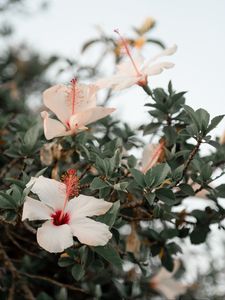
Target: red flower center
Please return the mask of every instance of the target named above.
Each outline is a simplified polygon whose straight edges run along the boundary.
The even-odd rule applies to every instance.
[[[63,211],[60,210],[55,211],[52,215],[51,213],[51,217],[54,219],[52,221],[55,226],[59,226],[64,224],[68,224],[70,219],[70,215],[67,213],[66,213],[61,216],[61,212]]]

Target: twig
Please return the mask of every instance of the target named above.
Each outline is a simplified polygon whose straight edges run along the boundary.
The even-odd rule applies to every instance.
[[[29,300],[35,300],[35,298],[27,284],[21,280],[22,278],[18,271],[14,265],[4,249],[3,245],[0,242],[0,256],[2,256],[4,263],[6,268],[11,272],[13,280],[19,280],[20,282],[20,286],[24,294],[24,299]],[[13,288],[13,285],[12,286]]]
[[[34,234],[36,234],[36,229],[35,229],[31,226],[25,221],[24,220],[24,224],[23,222],[25,228],[29,231]]]
[[[81,288],[73,286],[73,285],[68,284],[60,282],[48,277],[39,275],[35,275],[24,272],[20,272],[20,274],[29,278],[39,280],[45,281],[50,283],[59,287],[66,288],[70,290],[71,290],[87,294],[89,293],[87,292]]]
[[[135,199],[135,200],[128,202],[125,203],[121,205],[121,208],[134,208],[138,206],[140,206],[145,202],[141,199]]]
[[[7,229],[6,228],[6,233],[9,238],[13,244],[23,252],[31,256],[40,258],[38,254],[37,256],[37,254],[30,251],[20,245],[14,238],[11,234],[9,230]]]
[[[198,151],[200,147],[202,141],[200,138],[197,142],[197,143],[191,152],[186,163],[184,167],[184,170],[183,170],[181,178],[176,181],[174,186],[176,186],[181,182],[187,171],[191,162]]]
[[[2,169],[0,173],[0,179],[4,178],[5,174],[20,160],[17,158],[15,158],[12,160],[8,163],[7,163],[5,167],[3,168]]]

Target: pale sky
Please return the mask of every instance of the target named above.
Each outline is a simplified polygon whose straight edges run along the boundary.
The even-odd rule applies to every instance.
[[[9,16],[17,28],[17,41],[25,41],[45,55],[57,53],[76,58],[83,41],[98,36],[94,25],[100,25],[107,33],[113,33],[113,28],[119,28],[123,34],[129,33],[132,25],[139,26],[146,17],[151,16],[157,20],[157,26],[152,32],[152,37],[160,38],[169,46],[178,44],[178,52],[170,59],[176,64],[175,68],[152,78],[150,83],[152,87],[162,86],[166,87],[169,80],[172,79],[175,89],[188,91],[188,104],[194,108],[202,107],[207,109],[212,116],[225,113],[224,99],[225,89],[225,0],[106,0],[84,0],[80,1],[74,0],[52,0],[48,10],[31,16]],[[140,88],[136,87],[119,95],[109,104],[118,107],[118,115],[122,115],[123,119],[134,125],[139,124],[142,120],[147,118],[143,105],[147,99]],[[225,119],[215,132],[221,133],[225,127]],[[150,50],[144,55],[150,58],[156,49]],[[30,0],[30,5],[35,5]]]

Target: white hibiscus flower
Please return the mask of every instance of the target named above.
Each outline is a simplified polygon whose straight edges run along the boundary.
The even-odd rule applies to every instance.
[[[148,77],[159,74],[165,69],[173,68],[174,64],[170,62],[164,62],[166,61],[159,62],[160,59],[165,56],[169,56],[175,53],[178,47],[175,45],[172,47],[164,50],[153,58],[149,60],[145,61],[139,53],[132,55],[132,54],[126,41],[119,33],[120,32],[116,31],[120,36],[122,42],[124,46],[125,51],[127,55],[127,59],[119,64],[117,66],[117,73],[107,78],[99,79],[95,84],[100,88],[112,88],[115,90],[120,90],[125,89],[134,85],[137,84],[144,87],[147,83]]]
[[[80,195],[70,200],[68,198],[67,188],[65,184],[52,179],[50,179],[40,176],[40,177],[31,179],[27,186],[28,187],[32,185],[31,191],[39,196],[40,201],[39,201],[27,196],[23,208],[22,220],[46,220],[43,224],[37,231],[37,241],[39,245],[47,251],[56,253],[61,252],[65,249],[73,245],[73,236],[77,237],[81,243],[92,246],[105,246],[112,236],[107,225],[90,219],[89,217],[103,215],[111,208],[112,204],[101,199],[90,196]]]

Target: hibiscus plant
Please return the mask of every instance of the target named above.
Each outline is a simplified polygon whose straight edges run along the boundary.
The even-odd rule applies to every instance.
[[[0,299],[36,299],[41,300],[58,299],[158,299],[157,295],[170,299],[192,292],[189,285],[183,282],[176,274],[184,268],[182,252],[186,239],[196,245],[205,243],[213,225],[224,231],[225,208],[221,201],[225,196],[225,185],[215,183],[224,173],[225,144],[223,139],[212,138],[211,133],[223,118],[223,115],[211,117],[207,111],[201,108],[194,110],[186,104],[185,92],[177,92],[170,81],[166,88],[154,88],[149,79],[174,66],[172,62],[177,46],[159,50],[158,56],[144,60],[139,46],[148,43],[164,47],[161,42],[147,37],[155,22],[148,19],[141,27],[135,29],[137,37],[130,39],[124,37],[116,30],[117,35],[103,36],[86,44],[82,49],[83,53],[95,43],[101,42],[108,49],[107,55],[115,55],[116,71],[111,77],[98,77],[98,66],[105,56],[93,67],[75,65],[78,75],[69,82],[46,84],[43,90],[43,107],[37,111],[28,107],[25,102],[18,111],[18,103],[5,93],[0,96],[8,104],[1,107],[0,149],[1,153],[0,228]],[[136,129],[114,116],[115,108],[107,107],[112,95],[115,100],[119,90],[131,88],[139,90],[140,95],[146,94],[146,110],[149,114],[149,120]],[[203,209],[185,209],[181,204],[188,196],[195,202],[204,199],[207,204]],[[81,74],[85,68],[95,70],[86,77]],[[98,106],[101,92],[107,95],[103,104]],[[203,145],[207,145],[209,150],[206,154],[201,151]],[[137,114],[132,117],[141,121],[143,116]]]

